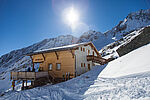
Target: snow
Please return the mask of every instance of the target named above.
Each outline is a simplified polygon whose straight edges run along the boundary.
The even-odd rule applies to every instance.
[[[34,53],[36,53],[48,51],[60,50],[65,49],[72,48],[82,45],[84,45],[92,42],[84,42],[82,43],[81,43],[69,45],[62,46],[53,48],[46,49],[34,51]]]
[[[129,53],[130,54],[124,55],[125,56],[119,58],[114,61],[109,63],[105,69],[104,69],[100,75],[102,77],[112,78],[128,75],[138,73],[147,72],[145,71],[150,71],[150,60],[149,62],[150,56],[150,52],[149,54],[150,48],[150,44],[147,45],[142,47]]]
[[[142,30],[146,29],[144,28],[146,27],[143,28],[141,28],[130,33],[123,37],[121,40],[117,41],[114,42],[107,45],[100,50],[99,53],[103,55],[103,58],[107,59],[110,58],[118,58],[119,56],[116,50],[122,46],[128,44],[129,43],[135,38],[141,34],[142,34]],[[146,26],[147,27],[150,27],[148,26],[150,25]]]
[[[96,66],[90,71],[80,76],[65,82],[60,83],[55,85],[48,85],[28,90],[20,91],[10,91],[0,98],[0,100],[8,100],[12,99],[19,100],[27,100],[31,99],[46,100],[94,100],[149,100],[150,98],[150,66],[150,62],[148,62],[150,56],[149,52],[150,48],[150,44],[148,44],[125,55],[113,61],[108,64],[101,66]]]

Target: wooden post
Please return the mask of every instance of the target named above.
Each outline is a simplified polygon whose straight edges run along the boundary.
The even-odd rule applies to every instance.
[[[68,71],[68,81],[70,78],[70,73]]]
[[[24,79],[22,82],[22,90],[24,90]]]
[[[34,64],[32,56],[30,56],[30,57],[32,61],[32,71],[35,71],[34,66]]]
[[[26,88],[27,86],[27,79],[26,81]]]
[[[70,51],[72,55],[72,58],[74,58],[74,54],[75,55],[72,50]]]
[[[33,63],[32,68],[33,66],[32,71],[35,72],[34,65],[33,61],[32,63],[32,65]]]
[[[13,80],[12,83],[13,91],[15,88],[15,80]]]
[[[31,81],[31,86],[34,87],[34,81]]]
[[[42,54],[42,55],[44,59],[45,62],[45,57],[43,53]]]
[[[56,51],[55,52],[57,59],[58,61],[59,57]]]
[[[68,73],[66,71],[66,80],[67,82],[67,78],[68,74],[67,76]]]

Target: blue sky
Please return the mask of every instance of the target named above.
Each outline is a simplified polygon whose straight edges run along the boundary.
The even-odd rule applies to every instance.
[[[134,12],[139,10],[142,9],[149,9],[150,7],[150,0],[0,0],[0,55],[2,55],[16,49],[22,48],[28,46],[32,44],[40,41],[47,38],[56,37],[60,35],[64,35],[69,34],[76,36],[77,36],[81,35],[84,31],[88,31],[89,29],[93,29],[97,31],[104,32],[110,29],[119,23],[119,21],[123,20],[130,12]],[[65,23],[63,14],[64,10],[70,7],[72,6],[78,11],[79,15],[79,19],[82,24],[81,26],[76,26],[78,27],[76,32],[73,32],[70,27]]]

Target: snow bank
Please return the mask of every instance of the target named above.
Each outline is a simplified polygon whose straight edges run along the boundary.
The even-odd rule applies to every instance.
[[[21,91],[8,91],[8,93],[5,93],[5,95],[1,97],[0,95],[0,100],[28,100],[32,99],[45,100],[83,100],[85,91],[89,89],[90,85],[94,84],[94,82],[97,78],[99,74],[105,67],[105,65],[103,66],[96,66],[90,71],[86,73],[81,75],[81,76],[74,78],[68,81],[64,82],[54,85],[49,85],[35,88],[27,90]]]
[[[105,69],[101,72],[99,76],[102,77],[109,78],[113,78],[117,77],[124,76],[132,74],[140,73],[150,71],[150,44],[146,45],[133,51],[128,54],[121,57],[109,63]]]

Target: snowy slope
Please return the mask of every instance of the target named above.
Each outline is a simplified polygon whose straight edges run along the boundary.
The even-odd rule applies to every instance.
[[[0,97],[1,100],[26,100],[30,99],[47,100],[99,100],[149,100],[150,98],[150,68],[150,62],[147,61],[150,59],[149,51],[150,49],[150,44],[147,45],[135,50],[132,52],[115,60],[111,62],[107,65],[101,66],[96,66],[95,68],[88,72],[78,77],[71,80],[54,85],[49,85],[28,90],[20,91],[15,91],[13,92],[11,91]],[[113,78],[115,77],[120,77],[118,78]]]
[[[114,61],[110,62],[107,66],[102,72],[100,75],[102,77],[112,78],[117,77],[124,76],[132,74],[146,72],[150,71],[150,51],[149,53],[150,49],[150,44],[147,45],[142,47],[137,49],[138,50],[135,50],[126,55],[123,55],[125,56],[119,58]]]

